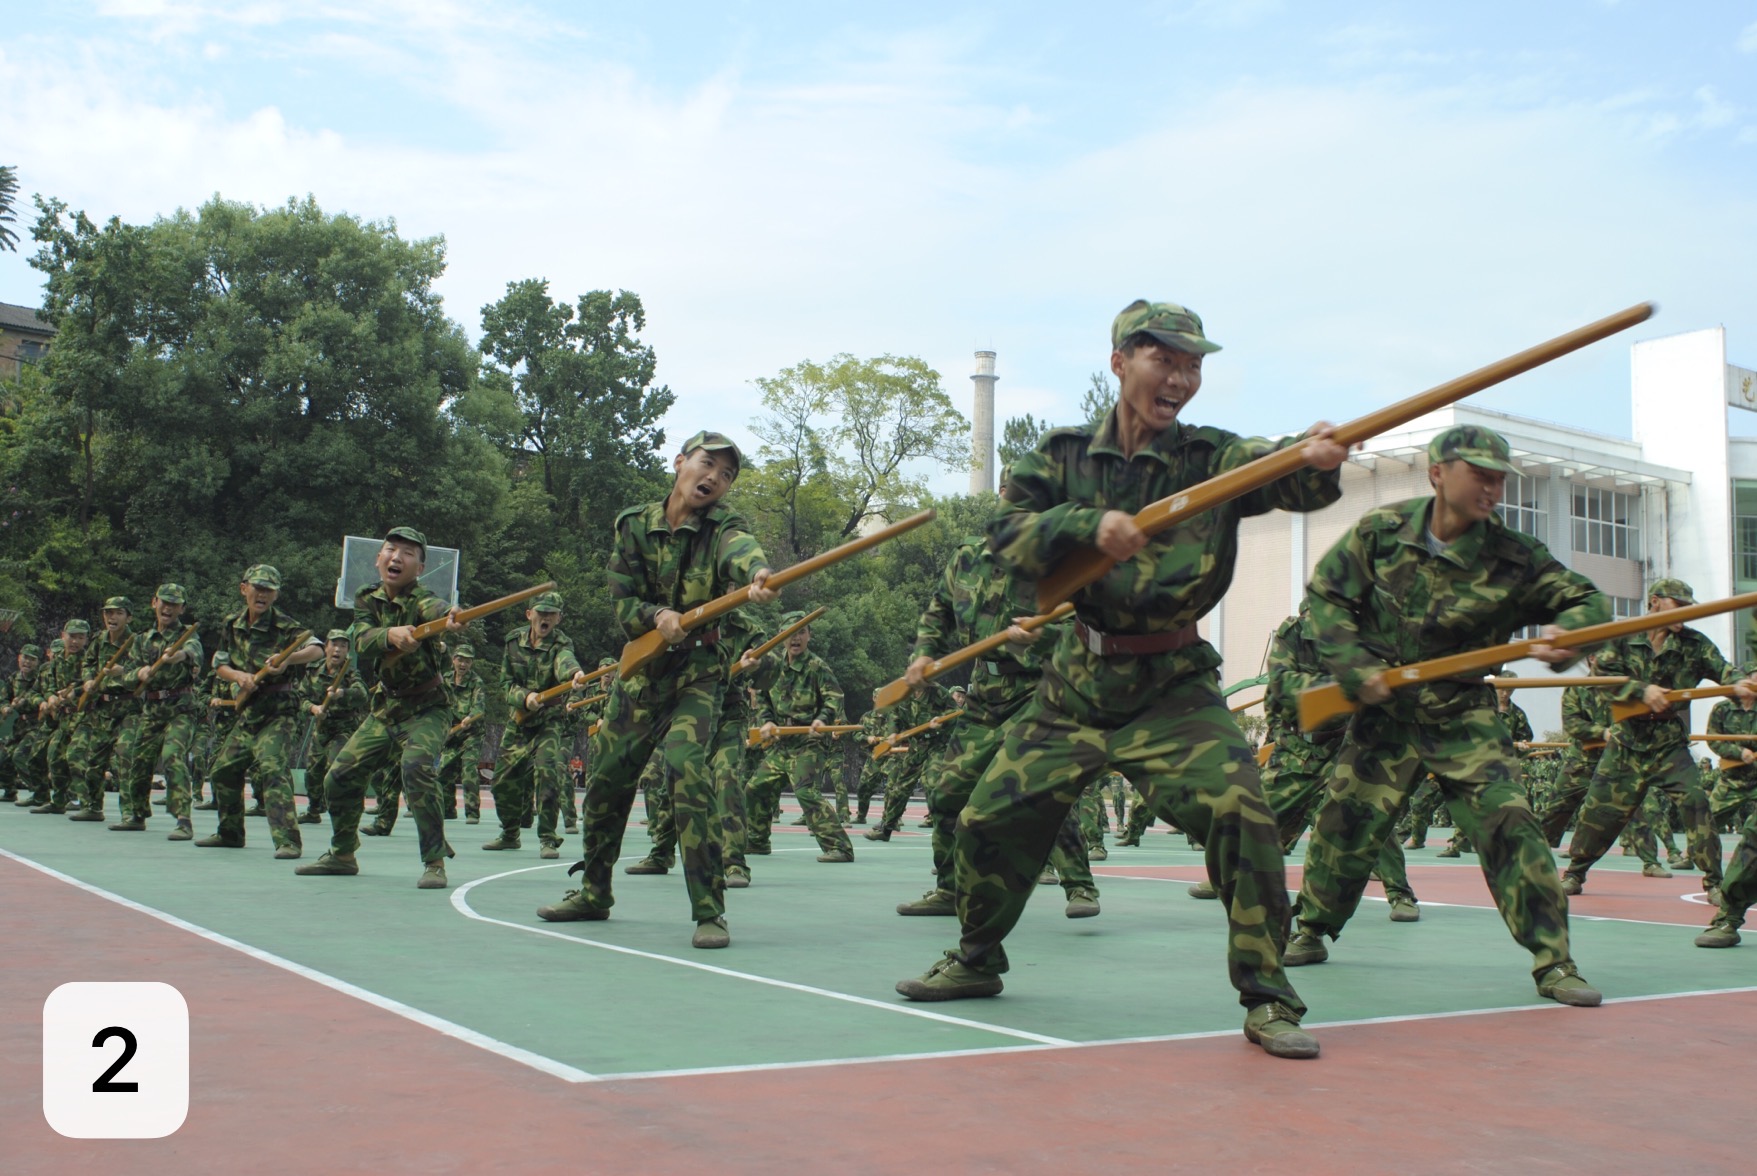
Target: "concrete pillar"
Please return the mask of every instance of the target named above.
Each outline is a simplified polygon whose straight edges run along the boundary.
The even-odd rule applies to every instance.
[[[968,492],[973,495],[994,493],[996,488],[995,465],[995,427],[994,416],[996,375],[995,370],[996,352],[984,350],[975,352],[976,371],[971,377],[974,387],[973,432],[972,436],[974,456]]]

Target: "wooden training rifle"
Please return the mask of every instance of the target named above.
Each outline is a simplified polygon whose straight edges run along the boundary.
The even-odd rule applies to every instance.
[[[459,624],[467,624],[557,588],[557,583],[551,581],[475,606],[457,611],[456,616]],[[413,635],[419,642],[448,631],[449,611],[447,616],[413,626]],[[392,665],[404,655],[404,651],[390,647],[382,656],[381,665]]]
[[[935,518],[936,511],[929,509],[791,566],[767,577],[766,589],[778,590],[793,582],[860,552],[902,534]],[[681,613],[680,622],[686,632],[700,628],[748,602],[751,590],[749,585]],[[667,650],[669,645],[664,636],[656,629],[628,643],[623,647],[619,668],[626,677]]]
[[[1630,679],[1625,676],[1575,676],[1557,675],[1552,677],[1536,678],[1491,677],[1482,680],[1485,684],[1499,690],[1511,690],[1527,688],[1607,687],[1627,684]]]
[[[881,758],[892,751],[894,745],[914,735],[934,729],[964,714],[964,708],[959,708],[899,733],[886,739],[882,739],[871,749],[871,757],[876,760]]]
[[[923,671],[924,681],[932,680],[958,666],[979,658],[1007,642],[1007,630],[999,632],[931,662]],[[875,690],[874,703],[876,708],[885,709],[901,701],[909,692],[911,686],[906,677],[900,677]],[[1020,628],[1032,632],[1067,616],[1074,611],[1071,603],[1064,603],[1039,615],[1017,622]]]
[[[138,684],[133,692],[133,696],[138,698],[145,693],[152,679],[187,642],[196,632],[199,626],[191,623],[182,632],[154,661],[148,669],[147,677]]]
[[[826,609],[820,606],[801,619],[785,627],[772,638],[745,654],[732,668],[729,677],[735,677],[744,671],[743,659],[748,658],[755,663],[783,642],[786,638],[823,615]]]
[[[227,706],[241,708],[256,696],[255,689],[268,677],[271,670],[277,669],[302,648],[313,636],[312,630],[301,630],[289,645],[269,658],[262,668],[251,674],[252,690],[241,698],[211,700],[210,706]]]
[[[775,737],[820,734],[844,734],[860,730],[860,724],[830,724],[816,731],[810,726],[779,726],[775,732]],[[756,747],[765,743],[761,736],[762,727],[752,727],[747,730],[747,746]]]
[[[1384,670],[1383,682],[1391,690],[1441,680],[1461,678],[1529,655],[1535,647],[1583,648],[1641,632],[1757,605],[1757,591],[1723,599],[1562,632],[1553,638],[1526,639]],[[1299,697],[1299,718],[1302,730],[1312,731],[1330,719],[1357,711],[1360,705],[1347,699],[1338,684],[1331,683],[1302,691]]]
[[[136,635],[130,632],[92,680],[91,685],[84,688],[75,708],[76,713],[83,712],[92,697],[111,671],[132,646]]]
[[[582,679],[571,679],[538,693],[538,709],[540,710],[552,702],[566,695],[577,687],[595,680],[608,674],[618,667],[606,666],[586,673]],[[521,707],[515,709],[511,717],[511,722],[516,726],[522,725],[530,719],[534,713]]]
[[[1668,705],[1702,699],[1729,697],[1733,695],[1737,686],[1712,686],[1666,690],[1665,697]],[[1626,702],[1611,702],[1610,715],[1613,722],[1623,722],[1645,715],[1656,715],[1644,700],[1638,699]],[[1666,712],[1657,712],[1660,716]]]
[[[608,692],[603,692],[589,697],[568,702],[566,709],[570,712],[606,700],[609,696]]]
[[[1645,321],[1655,310],[1653,303],[1641,303],[1332,429],[1331,440],[1348,448],[1432,411]],[[1184,520],[1292,474],[1304,466],[1308,439],[1301,440],[1145,507],[1134,515],[1134,524],[1150,537]],[[1107,575],[1117,562],[1094,547],[1083,547],[1068,555],[1038,583],[1038,609],[1046,612]]]

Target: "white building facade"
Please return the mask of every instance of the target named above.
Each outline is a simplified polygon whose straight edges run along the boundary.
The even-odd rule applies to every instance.
[[[1612,600],[1615,616],[1637,615],[1645,608],[1646,586],[1666,576],[1688,581],[1701,601],[1757,590],[1757,439],[1731,436],[1728,410],[1757,412],[1757,372],[1727,363],[1724,329],[1715,328],[1636,343],[1632,348],[1633,441],[1474,407],[1466,400],[1372,441],[1343,467],[1343,498],[1323,511],[1303,515],[1277,512],[1243,521],[1235,580],[1224,601],[1201,625],[1226,660],[1222,673],[1227,684],[1259,674],[1273,629],[1297,608],[1315,563],[1369,508],[1428,494],[1426,447],[1434,435],[1455,424],[1486,425],[1508,438],[1518,475],[1509,476],[1502,511],[1506,523],[1541,540],[1563,564],[1591,578]],[[1695,624],[1732,660],[1757,664],[1757,652],[1748,649],[1751,615],[1744,611]],[[1528,690],[1516,696],[1539,734],[1560,728],[1558,690]],[[1703,729],[1712,702],[1695,705],[1695,730]],[[1536,662],[1511,667],[1526,677],[1546,671]]]

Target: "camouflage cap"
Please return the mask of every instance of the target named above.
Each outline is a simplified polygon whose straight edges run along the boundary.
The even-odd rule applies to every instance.
[[[532,603],[532,609],[539,612],[554,612],[559,613],[563,611],[563,599],[560,593],[555,591],[549,591],[537,596]]]
[[[230,660],[228,651],[220,650],[212,654],[211,663],[215,667],[228,664]]]
[[[243,582],[259,587],[278,591],[281,586],[281,575],[275,567],[265,564],[256,564],[246,569],[241,578]]]
[[[65,650],[65,642],[60,638],[56,638],[51,640],[49,648],[51,653],[58,654]]]
[[[781,618],[781,626],[785,627],[799,621],[803,620],[809,613],[805,610],[795,610],[785,613]]]
[[[326,633],[325,642],[344,641],[348,641],[348,634],[345,629],[337,628],[333,628]]]
[[[1696,604],[1691,586],[1685,581],[1675,578],[1662,578],[1652,584],[1648,591],[1648,597],[1665,597],[1683,605]]]
[[[468,644],[461,644],[453,651],[452,656],[456,659],[467,659],[472,660],[476,657],[472,646]]]
[[[602,657],[599,662],[597,667],[601,669],[610,666],[618,665],[618,659],[614,657]]]
[[[183,604],[187,602],[186,588],[173,582],[166,582],[158,586],[154,593],[155,597],[162,602],[176,604]]]
[[[90,634],[90,624],[85,620],[76,618],[68,621],[63,625],[63,634]]]
[[[132,616],[135,609],[128,597],[118,595],[106,599],[103,605],[103,611],[120,610],[124,611]]]
[[[1517,473],[1516,468],[1511,463],[1509,445],[1503,436],[1483,426],[1457,425],[1443,431],[1434,437],[1428,448],[1427,454],[1431,465],[1458,459],[1478,468],[1505,473]]]
[[[20,649],[20,656],[35,658],[41,661],[42,655],[42,648],[35,644],[27,644]]]
[[[698,449],[713,451],[729,451],[735,465],[735,473],[742,468],[742,455],[735,443],[722,433],[716,431],[702,430],[691,436],[681,448],[680,453],[685,456]]]
[[[397,539],[417,545],[420,549],[424,561],[427,549],[427,542],[423,533],[414,528],[405,526],[398,526],[390,529],[385,536],[385,540]]]
[[[1111,340],[1113,348],[1119,348],[1130,336],[1145,332],[1166,345],[1185,352],[1203,354],[1221,351],[1221,346],[1207,339],[1200,316],[1178,304],[1137,299],[1121,311],[1113,321]]]

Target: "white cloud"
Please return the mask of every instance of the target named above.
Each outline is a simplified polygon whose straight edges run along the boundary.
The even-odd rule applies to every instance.
[[[1736,42],[1738,50],[1745,53],[1757,52],[1757,21],[1745,27],[1740,33]]]

